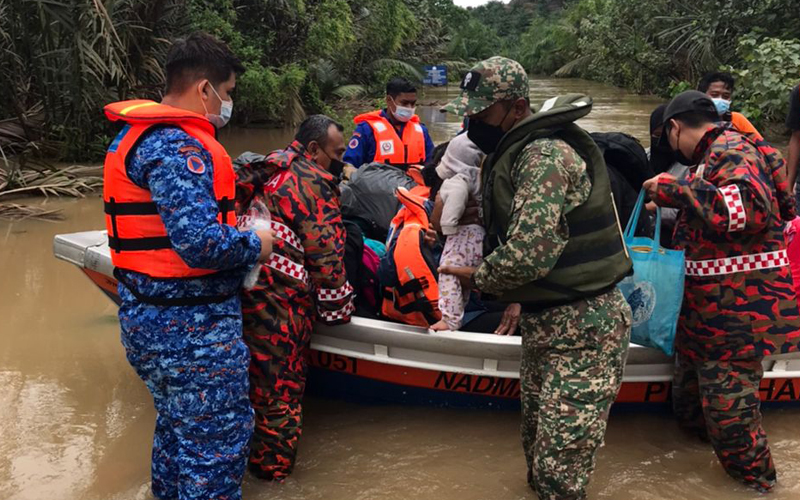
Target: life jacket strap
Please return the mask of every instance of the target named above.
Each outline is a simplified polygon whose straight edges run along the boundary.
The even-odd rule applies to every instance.
[[[118,238],[117,216],[143,216],[158,215],[157,205],[153,202],[117,202],[113,197],[104,203],[104,212],[111,218],[112,232],[108,234],[109,248],[117,252],[171,249],[172,245],[168,237]],[[225,197],[218,201],[218,209],[222,216],[222,223],[231,224],[234,219],[235,200]]]
[[[392,302],[394,309],[401,314],[421,313],[430,324],[436,323],[439,319],[435,314],[434,306],[427,300],[415,300],[405,305],[400,305],[397,301],[398,294],[403,295],[398,288],[397,293],[391,288],[384,288],[383,296]]]
[[[220,303],[228,300],[236,295],[235,293],[206,296],[179,297],[175,298],[156,297],[143,294],[136,290],[136,287],[130,284],[124,277],[119,268],[115,268],[113,272],[114,277],[127,288],[136,299],[141,302],[153,305],[165,307],[184,307],[213,304]]]
[[[153,202],[116,202],[113,197],[108,201],[104,202],[104,213],[111,216],[135,216],[158,215],[157,205]],[[224,217],[229,213],[235,211],[235,200],[225,197],[218,201],[218,210],[222,213]]]
[[[155,250],[172,249],[171,240],[166,236],[158,237],[132,238],[121,238],[108,234],[109,248],[117,252],[128,251],[138,251]]]

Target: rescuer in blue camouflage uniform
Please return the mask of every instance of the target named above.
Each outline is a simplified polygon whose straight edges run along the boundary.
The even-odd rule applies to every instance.
[[[233,225],[220,224],[214,171],[228,166],[214,163],[205,145],[177,126],[153,126],[126,155],[127,177],[138,187],[149,191],[172,248],[189,268],[207,269],[210,273],[199,277],[164,279],[117,267],[115,273],[119,279],[121,336],[127,357],[152,394],[157,413],[152,455],[152,492],[158,499],[241,499],[241,482],[248,454],[248,443],[253,429],[253,416],[248,397],[248,350],[242,339],[241,303],[238,294],[245,272],[271,253],[271,232],[239,232]],[[228,120],[231,103],[229,95],[235,84],[235,73],[243,69],[227,47],[208,35],[196,34],[174,43],[166,60],[167,92],[161,103],[200,119],[206,118],[218,128]],[[127,125],[114,142],[118,144],[131,127]],[[116,150],[113,143],[108,156]]]
[[[462,95],[446,106],[444,110],[469,116],[468,137],[488,155],[482,171],[483,217],[491,251],[478,267],[442,267],[439,272],[457,275],[465,286],[498,296],[502,302],[521,304],[520,326],[522,341],[520,376],[522,412],[522,440],[528,468],[528,481],[541,500],[583,499],[594,466],[596,450],[603,442],[609,411],[621,384],[631,325],[631,310],[615,285],[630,272],[632,264],[624,248],[603,157],[589,135],[572,122],[590,112],[592,99],[578,94],[549,99],[534,114],[530,111],[528,77],[519,63],[503,57],[494,57],[476,64],[461,83]]]

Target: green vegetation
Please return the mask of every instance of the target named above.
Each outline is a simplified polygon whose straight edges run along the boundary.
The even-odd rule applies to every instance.
[[[465,10],[446,0],[0,0],[0,138],[0,154],[6,169],[0,191],[24,187],[23,169],[48,170],[43,158],[72,161],[100,159],[113,131],[100,112],[106,102],[135,97],[159,98],[163,88],[162,64],[171,40],[195,30],[205,30],[227,41],[247,67],[238,84],[234,120],[241,125],[286,125],[298,122],[306,113],[343,110],[342,100],[379,97],[388,78],[400,74],[419,81],[422,64],[447,64],[452,82],[458,80],[474,61],[500,53],[521,61],[531,74],[581,77],[610,83],[639,92],[666,95],[693,86],[703,72],[725,68],[739,76],[736,104],[757,122],[780,119],[785,112],[789,88],[800,76],[800,31],[794,0],[512,0],[507,4],[496,2]]]
[[[159,99],[163,88],[162,65],[171,40],[195,30],[204,30],[226,41],[247,68],[238,83],[234,120],[240,125],[291,125],[310,112],[330,112],[336,100],[380,95],[388,78],[400,74],[419,81],[422,63],[447,63],[453,71],[465,71],[471,59],[487,56],[500,48],[498,35],[447,0],[0,0],[0,98],[0,157],[9,173],[4,180],[5,190],[22,187],[21,169],[48,169],[44,159],[75,161],[100,159],[114,129],[103,119],[101,107],[108,102],[134,97]],[[457,38],[464,24],[484,35],[483,39]]]
[[[568,0],[559,7],[544,1],[513,0],[506,10],[509,21],[518,18],[511,10],[529,6],[529,26],[514,45],[506,45],[506,54],[517,57],[532,73],[581,77],[613,84],[639,92],[669,96],[687,88],[693,88],[704,73],[716,70],[728,70],[738,76],[734,106],[744,110],[755,123],[782,119],[787,111],[789,90],[800,81],[800,24],[796,20],[797,0]]]

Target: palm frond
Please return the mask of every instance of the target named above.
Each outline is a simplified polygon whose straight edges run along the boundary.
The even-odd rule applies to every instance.
[[[331,92],[331,95],[337,98],[342,99],[349,99],[361,97],[367,94],[368,90],[365,86],[356,84],[350,84],[338,87]]]
[[[417,66],[410,62],[389,58],[376,59],[370,66],[374,69],[373,70],[387,67],[395,69],[414,77],[419,81],[423,80],[423,75]]]
[[[554,76],[559,77],[569,77],[584,70],[589,65],[593,59],[593,56],[589,55],[579,57],[565,64],[555,71]]]

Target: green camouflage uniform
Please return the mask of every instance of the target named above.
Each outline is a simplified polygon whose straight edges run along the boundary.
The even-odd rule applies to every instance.
[[[528,465],[528,481],[541,499],[585,499],[585,488],[593,469],[596,450],[603,442],[609,410],[620,387],[629,340],[631,321],[630,309],[620,292],[615,289],[609,293],[534,314],[523,314],[520,321],[522,336],[521,384],[523,445]],[[569,239],[566,214],[589,199],[591,183],[584,160],[562,140],[540,139],[526,146],[515,162],[512,171],[513,185],[517,186],[506,243],[495,249],[478,268],[474,276],[475,283],[482,292],[496,294],[545,277],[557,262]],[[527,76],[519,63],[495,56],[472,69],[483,75],[477,89],[468,91],[445,107],[450,112],[474,115],[498,100],[528,96]]]

